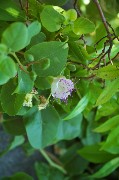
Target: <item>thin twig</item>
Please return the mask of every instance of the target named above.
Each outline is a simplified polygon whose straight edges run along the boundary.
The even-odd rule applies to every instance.
[[[28,67],[34,64],[40,64],[40,62],[38,61],[34,61],[29,63],[26,65]]]
[[[106,36],[103,37],[94,44],[95,51],[97,52],[96,46],[104,39],[108,37]]]
[[[78,17],[81,17],[81,10],[80,10],[78,6],[77,8],[77,1],[79,0],[74,0],[74,2],[73,6],[77,13]],[[79,39],[81,39],[83,42],[85,46],[87,42],[85,41],[84,37],[83,33]]]
[[[99,1],[97,0],[93,0],[97,7],[102,21],[106,30],[107,34],[107,35],[102,38],[94,45],[96,51],[97,53],[96,47],[102,40],[106,38],[106,41],[104,42],[104,46],[101,53],[97,56],[98,57],[94,59],[96,59],[100,58],[99,61],[92,69],[94,69],[98,67],[99,69],[100,65],[100,64],[102,61],[103,59],[104,65],[106,65],[106,61],[105,59],[107,54],[109,60],[113,66],[113,63],[111,59],[111,51],[113,46],[113,42],[116,38],[119,42],[119,39],[117,35],[116,35],[114,30],[110,24],[108,23],[110,22],[107,22],[101,7]],[[108,49],[106,51],[106,46],[109,45]]]
[[[96,5],[98,9],[103,23],[107,32],[107,34],[110,34],[109,28],[105,17],[99,2],[98,0],[93,0]]]
[[[15,58],[19,65],[20,69],[24,71],[24,72],[28,74],[29,72],[25,69],[24,68],[23,64],[22,64],[16,54],[11,52],[10,54]]]
[[[87,42],[84,38],[84,34],[82,34],[80,38],[82,40],[84,44],[85,46]]]
[[[79,8],[77,8],[77,1],[79,0],[74,0],[74,5],[73,3],[74,8],[76,11],[79,17],[81,16],[81,12]]]

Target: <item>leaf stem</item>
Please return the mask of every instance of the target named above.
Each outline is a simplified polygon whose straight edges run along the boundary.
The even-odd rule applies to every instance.
[[[62,167],[58,165],[51,160],[48,155],[45,151],[46,150],[40,149],[40,152],[47,161],[51,166],[57,169],[63,173],[66,174],[67,173],[65,169]]]
[[[35,93],[33,97],[37,100],[36,101],[40,102],[40,101],[36,95],[35,96]]]
[[[17,56],[14,52],[9,53],[15,58],[19,65],[22,70],[28,74],[28,71],[24,69],[24,68],[23,64],[22,64]]]

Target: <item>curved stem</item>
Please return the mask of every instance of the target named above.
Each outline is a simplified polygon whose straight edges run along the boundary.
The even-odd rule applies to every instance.
[[[67,173],[66,170],[62,167],[53,162],[49,157],[46,152],[42,149],[40,149],[40,152],[47,161],[51,166],[57,169],[63,173],[66,174]]]
[[[40,102],[40,101],[36,95],[35,96],[35,93],[33,97],[37,100],[36,101]]]
[[[48,102],[49,100],[52,95],[51,92],[47,99]]]
[[[15,58],[22,70],[28,74],[28,71],[24,69],[24,67],[22,63],[21,63],[19,59],[14,52],[9,53]]]

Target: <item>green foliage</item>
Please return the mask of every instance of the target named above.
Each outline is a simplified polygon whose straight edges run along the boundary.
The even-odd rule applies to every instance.
[[[27,51],[26,50],[26,54],[32,54],[34,57],[35,63],[34,61],[33,68],[37,75],[42,77],[51,76],[56,76],[60,74],[63,69],[65,65],[67,60],[68,50],[68,45],[66,43],[62,42],[53,41],[51,42],[46,42],[40,43],[34,46]],[[48,67],[44,69],[42,69],[42,66],[44,66],[44,64]],[[45,62],[43,61],[44,59],[45,61]]]
[[[41,78],[43,77],[37,77],[35,82],[35,86],[39,89],[41,90],[50,89],[51,85],[50,84],[50,78],[48,77]]]
[[[87,105],[89,100],[89,94],[88,94],[82,98],[79,102],[75,108],[68,116],[64,118],[64,120],[68,120],[75,117],[83,111]]]
[[[119,72],[118,67],[113,65],[114,66],[111,65],[109,65],[107,66],[94,71],[95,74],[96,72],[96,76],[102,78],[102,79],[106,79],[109,80],[114,79],[119,77]]]
[[[14,117],[12,116],[8,116],[5,114],[3,118],[3,123],[2,121],[4,129],[9,133],[16,136],[18,135],[25,134],[25,128],[23,123],[23,119],[19,116]],[[14,127],[13,125],[14,123]]]
[[[29,45],[30,41],[32,38],[33,37],[39,33],[41,29],[41,23],[37,22],[39,21],[35,21],[29,25],[28,28],[28,43]]]
[[[39,149],[47,146],[53,143],[56,135],[57,133],[57,129],[59,124],[60,118],[58,115],[58,113],[51,107],[47,108],[47,109],[40,112],[37,107],[33,107],[27,112],[24,118],[24,122],[28,138],[30,142],[33,147]]]
[[[9,79],[15,77],[17,73],[17,67],[13,60],[9,57],[7,56],[1,55],[0,58],[0,78],[1,76],[0,81],[0,85],[2,85],[8,82]]]
[[[78,151],[81,156],[91,162],[96,163],[102,163],[107,161],[113,158],[113,157],[114,156],[109,153],[103,150],[100,150],[100,148],[101,146],[97,144],[93,144],[95,145],[86,146]]]
[[[112,130],[108,136],[106,140],[107,141],[103,143],[102,149],[106,150],[112,153],[113,154],[117,154],[119,150],[118,143],[119,145],[118,140],[118,134],[119,126],[118,126]]]
[[[36,163],[35,166],[36,171],[38,179],[39,180],[44,180],[44,179],[48,180],[52,179],[53,180],[57,179],[58,180],[64,179],[64,176],[61,172],[54,168],[49,167],[47,164],[43,163]]]
[[[66,20],[65,21],[66,24],[68,24],[68,23],[76,20],[77,18],[77,14],[76,10],[72,9],[71,9],[67,11],[62,12],[64,13],[63,14]]]
[[[25,11],[22,11],[18,4],[13,0],[5,0],[7,1],[1,0],[0,13],[0,20],[5,21],[24,21],[26,17],[25,13],[23,12]]]
[[[21,70],[19,70],[18,73],[18,85],[14,92],[14,93],[21,94],[26,94],[32,91],[34,83],[34,82],[31,78],[29,74],[26,73]]]
[[[35,150],[39,150],[49,163],[36,162],[35,167],[36,175],[39,180],[75,180],[93,180],[98,178],[103,180],[107,175],[111,179],[115,179],[116,170],[119,166],[119,139],[119,115],[118,111],[119,107],[119,45],[118,34],[119,36],[118,19],[119,2],[115,0],[110,0],[107,4],[105,0],[100,0],[99,2],[106,18],[111,25],[104,24],[97,9],[96,4],[92,1],[86,5],[84,0],[80,0],[76,1],[71,9],[64,10],[65,4],[69,5],[72,1],[64,0],[27,0],[18,1],[12,0],[1,0],[0,11],[0,115],[0,121],[5,131],[13,137],[8,147],[2,152],[0,152],[0,156],[19,146],[27,146],[28,155]],[[2,179],[17,179],[30,180],[34,178],[22,172],[18,172],[10,177],[5,177]],[[54,150],[54,155],[42,149],[52,145]],[[81,10],[81,15],[78,14]],[[108,26],[108,33],[106,26]]]
[[[13,94],[16,86],[15,87],[15,82],[14,84],[13,80],[10,81],[3,86],[1,90],[1,104],[4,111],[9,115],[16,115],[17,113],[20,109],[21,108],[24,101],[24,99],[25,95],[23,94]]]
[[[97,178],[102,178],[106,176],[107,176],[117,168],[118,168],[119,164],[119,158],[118,157],[114,159],[113,159],[105,164],[99,171],[95,173],[92,177]]]
[[[63,24],[64,19],[63,15],[62,15],[58,12],[51,6],[45,6],[42,12],[41,11],[41,16],[40,14],[42,24],[49,32],[53,32],[58,31],[61,27],[62,22]]]
[[[20,180],[20,179],[24,180],[28,179],[26,180],[33,180],[33,178],[27,174],[23,172],[20,172],[13,175],[14,176],[6,177],[2,178],[2,180],[16,180],[16,179]]]
[[[85,18],[81,17],[80,18],[76,18],[78,19],[74,22],[72,29],[74,33],[78,35],[91,33],[92,32],[95,30],[95,26],[92,22]]]
[[[119,88],[119,83],[118,85],[119,79],[115,79],[115,80],[109,83],[102,92],[98,98],[96,104],[97,106],[101,104],[103,104],[110,100],[111,97],[117,92]]]
[[[12,24],[4,31],[4,33],[2,35],[2,43],[6,45],[9,49],[10,51],[14,51],[15,52],[20,50],[24,48],[26,44],[28,37],[28,31],[26,27],[23,23],[17,22]]]
[[[60,140],[64,140],[62,139],[68,140],[72,139],[72,137],[74,138],[80,136],[82,132],[82,119],[83,121],[82,116],[82,114],[78,114],[80,115],[77,115],[77,117],[72,118],[68,121],[61,120],[59,124],[59,125],[56,138],[56,142]]]
[[[119,124],[118,120],[119,122],[119,115],[118,115],[116,116],[115,116],[111,118],[105,122],[95,129],[96,132],[104,132],[108,131],[112,129]]]
[[[86,64],[86,63],[89,58],[89,56],[85,49],[80,45],[75,42],[71,42],[73,41],[69,42],[69,51],[70,57],[73,62],[76,62]]]

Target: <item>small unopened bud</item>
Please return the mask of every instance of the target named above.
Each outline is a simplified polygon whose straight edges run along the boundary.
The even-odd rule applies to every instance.
[[[31,93],[27,94],[26,95],[24,101],[23,106],[32,107],[32,100],[33,94],[29,94]]]
[[[48,101],[44,96],[41,96],[39,97],[41,102],[38,106],[38,109],[41,110],[46,108],[49,103],[49,99]]]
[[[35,94],[39,94],[38,93],[34,88],[31,92],[32,93],[27,93],[24,100],[23,105],[23,106],[32,107],[32,99]]]

